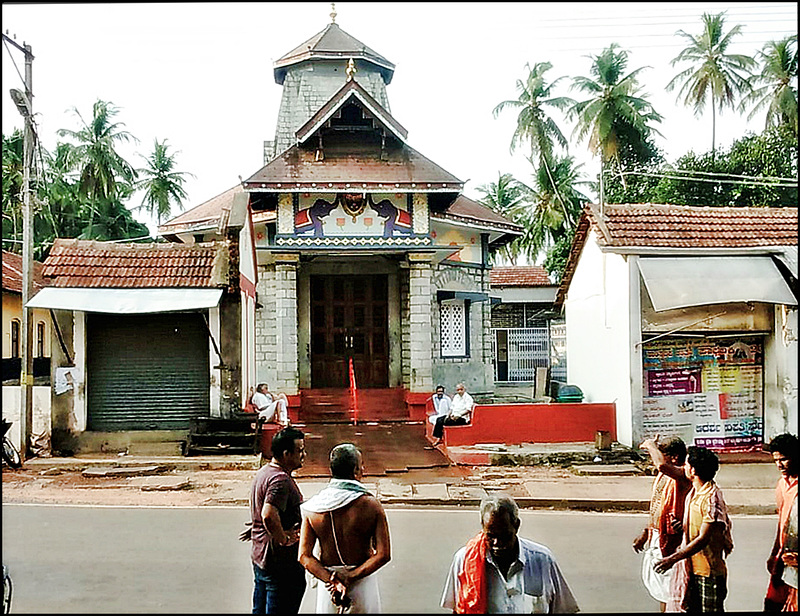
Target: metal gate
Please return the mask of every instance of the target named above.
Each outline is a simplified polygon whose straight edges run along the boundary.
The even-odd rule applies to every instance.
[[[204,315],[200,313],[174,313],[131,315],[93,314],[87,314],[87,375],[88,429],[96,431],[147,430],[174,430],[187,429],[192,418],[210,414],[209,342]]]
[[[499,328],[494,330],[493,340],[495,363],[495,380],[513,382],[535,382],[537,367],[548,367],[550,363],[550,350],[548,328]]]

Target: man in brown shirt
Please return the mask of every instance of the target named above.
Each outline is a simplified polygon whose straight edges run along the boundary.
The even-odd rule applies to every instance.
[[[251,539],[251,556],[254,572],[253,613],[298,613],[305,589],[305,572],[298,562],[298,544],[301,515],[300,507],[303,497],[291,473],[302,466],[305,458],[304,434],[299,430],[289,427],[278,432],[273,438],[271,446],[272,456],[271,461],[260,468],[253,481],[250,498],[251,521],[248,529],[239,538],[243,540]]]
[[[299,562],[312,574],[325,584],[318,587],[316,613],[335,613],[338,606],[349,605],[352,613],[379,613],[381,606],[377,580],[373,574],[390,560],[390,539],[387,519],[380,501],[370,494],[361,482],[363,475],[362,454],[354,445],[347,443],[335,446],[330,455],[331,480],[328,486],[302,505],[303,519],[300,535]],[[313,552],[317,541],[320,545],[320,554],[317,558]]]

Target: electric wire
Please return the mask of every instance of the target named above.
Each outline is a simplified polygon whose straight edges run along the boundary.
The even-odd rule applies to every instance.
[[[791,188],[799,186],[797,182],[789,183],[770,181],[737,180],[720,178],[713,179],[711,178],[701,178],[671,174],[663,174],[650,172],[630,171],[605,171],[610,175],[630,175],[689,181],[710,183],[715,184],[723,183],[728,184],[737,184],[757,186],[766,186],[780,188]]]

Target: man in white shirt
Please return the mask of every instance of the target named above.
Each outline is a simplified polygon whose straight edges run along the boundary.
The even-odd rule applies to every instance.
[[[438,385],[434,394],[431,399],[433,404],[434,412],[433,414],[429,415],[428,419],[431,424],[435,425],[437,419],[441,416],[445,416],[449,414],[451,403],[450,397],[446,395],[444,386]]]
[[[280,424],[285,427],[289,425],[288,414],[288,400],[285,394],[279,394],[276,396],[269,392],[267,384],[263,383],[257,385],[256,391],[252,396],[251,401],[261,421],[268,422],[275,420]]]
[[[481,502],[482,532],[456,552],[445,584],[440,606],[458,613],[574,613],[579,611],[577,603],[550,550],[545,546],[517,536],[520,523],[517,505],[510,496],[495,495]]]
[[[436,420],[432,434],[434,438],[433,446],[435,447],[441,444],[444,430],[444,426],[461,425],[465,425],[469,423],[474,406],[474,402],[471,396],[466,392],[464,383],[459,383],[456,387],[456,393],[451,402],[449,411],[447,415],[439,416]]]

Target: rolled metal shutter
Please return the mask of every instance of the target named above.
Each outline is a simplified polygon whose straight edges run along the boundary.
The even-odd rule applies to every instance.
[[[91,314],[87,316],[87,375],[88,429],[96,431],[149,430],[179,430],[189,428],[191,418],[210,414],[209,342],[203,313],[171,313],[132,315]]]

